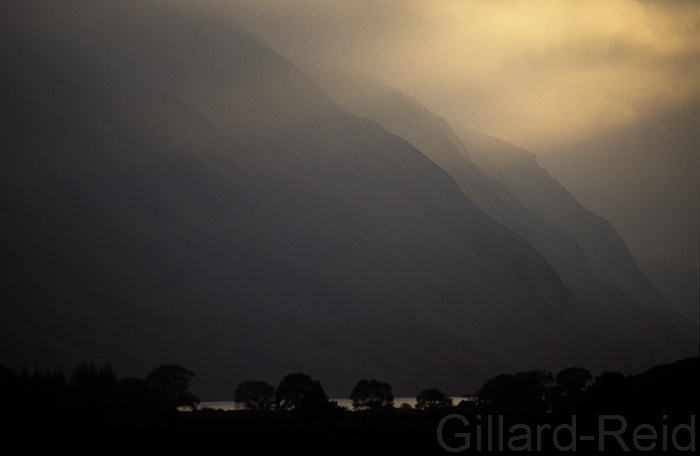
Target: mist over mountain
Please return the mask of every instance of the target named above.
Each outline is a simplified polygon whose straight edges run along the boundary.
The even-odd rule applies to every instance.
[[[593,138],[542,155],[541,160],[545,167],[587,207],[612,222],[635,256],[683,265],[698,266],[700,247],[698,235],[700,227],[700,98],[696,97],[689,102],[663,111],[645,120],[602,133]]]
[[[648,276],[671,304],[697,322],[700,277],[698,273],[700,220],[700,101],[696,98],[673,109],[665,110],[643,121],[605,132],[594,138],[552,151],[539,157],[544,166],[586,206],[612,223]]]
[[[651,307],[667,318],[677,322],[684,320],[668,307],[662,296],[640,269],[624,243],[610,223],[585,208],[559,183],[540,167],[534,154],[500,140],[469,129],[462,129],[458,137],[447,122],[405,95],[370,77],[320,74],[316,76],[341,105],[355,113],[376,120],[389,130],[407,139],[450,174],[459,184],[463,192],[483,210],[530,242],[555,268],[569,288],[581,302],[591,306],[600,315],[629,299]],[[687,295],[688,282],[682,273],[675,285],[683,284],[686,291],[670,295],[675,308],[683,308],[683,314],[695,321],[688,311],[690,300],[678,304],[679,295]],[[661,282],[666,293],[671,287],[669,281],[674,275],[666,273],[666,280]],[[681,323],[691,335],[695,330],[691,325]],[[659,265],[652,269],[656,280],[659,276]]]
[[[659,261],[636,258],[641,269],[652,282],[655,286],[664,296],[669,304],[695,323],[699,323],[700,284],[698,280],[699,273],[698,268]]]
[[[404,395],[432,385],[460,395],[495,373],[532,367],[554,370],[578,363],[592,369],[639,369],[697,352],[696,340],[680,325],[656,318],[655,312],[622,295],[610,311],[598,315],[571,285],[572,274],[563,274],[563,254],[542,254],[540,247],[486,212],[464,192],[471,175],[483,198],[504,199],[513,196],[463,158],[455,158],[465,175],[458,181],[420,148],[372,120],[349,113],[291,63],[229,23],[203,14],[189,3],[142,5],[136,2],[71,2],[73,9],[48,2],[10,2],[0,35],[0,131],[3,147],[0,170],[2,228],[0,361],[8,365],[66,368],[88,358],[110,361],[120,373],[139,375],[164,362],[178,362],[198,373],[194,386],[201,398],[226,399],[238,382],[251,378],[275,380],[292,371],[303,371],[319,379],[330,394],[345,395],[359,377],[380,377]],[[544,246],[566,244],[574,256],[581,254],[573,241],[529,211],[504,203],[501,207],[515,227],[547,226],[559,237]]]
[[[559,273],[570,286],[587,289],[596,274],[590,269],[588,256],[592,253],[583,249],[568,232],[536,212],[533,207],[522,202],[523,194],[512,182],[495,172],[500,167],[516,167],[525,162],[532,164],[535,159],[533,155],[523,150],[506,145],[502,141],[472,132],[468,133],[469,149],[444,119],[432,113],[417,102],[371,78],[345,75],[323,75],[323,84],[342,106],[359,115],[374,119],[390,131],[407,139],[436,163],[451,174],[465,194],[491,216],[531,242],[548,261],[556,267]],[[586,213],[570,195],[543,172],[542,176],[553,190],[562,193],[564,202],[559,210],[578,210]],[[533,175],[526,170],[516,169],[512,174],[516,176],[523,174],[527,183]],[[548,188],[544,193],[552,193],[552,189]],[[501,146],[504,152],[493,146]]]
[[[592,269],[624,291],[642,302],[658,302],[660,296],[646,277],[642,274],[624,242],[619,236],[610,222],[593,213],[578,203],[572,195],[544,169],[540,167],[534,154],[500,140],[465,129],[462,133],[471,151],[471,156],[488,174],[506,185],[524,205],[571,236],[586,253],[587,260]]]

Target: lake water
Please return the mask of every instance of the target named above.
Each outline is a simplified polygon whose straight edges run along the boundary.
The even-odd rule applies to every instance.
[[[212,401],[210,402],[201,402],[199,405],[199,409],[210,408],[208,409],[225,410],[234,410],[238,409],[234,401]],[[413,408],[416,406],[416,397],[399,397],[394,399],[394,406],[398,408],[405,404]],[[352,401],[349,399],[331,399],[332,401],[336,401],[339,405],[352,411]],[[453,404],[456,405],[462,401],[468,401],[472,398],[458,397],[452,397]]]

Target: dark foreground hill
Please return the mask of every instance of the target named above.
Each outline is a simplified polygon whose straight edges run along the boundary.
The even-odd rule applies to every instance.
[[[629,305],[607,322],[615,331],[601,331],[594,314],[579,302],[550,263],[519,235],[497,222],[469,200],[447,173],[406,141],[373,122],[342,110],[299,70],[255,40],[211,18],[199,18],[190,11],[141,9],[108,2],[96,6],[82,2],[79,17],[57,15],[51,28],[30,14],[18,3],[3,25],[0,76],[0,132],[3,147],[0,180],[2,226],[0,356],[5,364],[63,368],[85,359],[110,360],[121,373],[138,375],[160,361],[180,362],[198,373],[194,388],[203,399],[228,397],[240,379],[277,378],[290,371],[305,371],[322,381],[331,395],[344,394],[361,375],[384,378],[400,392],[431,384],[453,392],[496,372],[535,365],[552,370],[577,362],[600,370],[617,364],[633,370],[696,352],[695,340],[642,308]],[[109,26],[104,17],[119,17],[131,26]]]

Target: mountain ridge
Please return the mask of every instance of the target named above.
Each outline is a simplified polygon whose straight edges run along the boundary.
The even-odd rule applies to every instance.
[[[552,264],[576,296],[589,306],[603,310],[606,302],[614,303],[623,300],[634,300],[682,326],[690,335],[696,331],[663,302],[663,298],[641,271],[610,223],[581,206],[568,191],[539,166],[535,154],[497,139],[466,129],[460,130],[464,143],[444,119],[432,113],[416,101],[370,77],[319,73],[315,77],[341,105],[353,112],[376,120],[389,130],[406,138],[439,165],[448,171],[459,184],[463,192],[487,213],[525,238]]]
[[[0,69],[4,152],[2,173],[3,257],[0,266],[2,282],[2,359],[9,364],[33,363],[49,367],[96,357],[110,360],[120,372],[135,376],[164,361],[177,361],[198,373],[194,387],[202,398],[221,399],[239,381],[253,377],[274,379],[292,371],[304,371],[321,380],[331,394],[344,394],[360,376],[382,377],[406,393],[434,384],[448,391],[461,391],[495,372],[538,365],[551,369],[574,360],[601,368],[614,363],[596,356],[607,347],[632,367],[687,350],[681,335],[672,344],[657,346],[636,336],[609,348],[609,334],[596,332],[555,270],[527,241],[489,216],[466,197],[451,176],[403,138],[388,132],[376,122],[345,112],[298,69],[257,42],[227,28],[197,26],[196,19],[176,15],[171,19],[157,15],[164,32],[144,28],[99,38],[113,46],[101,55],[99,39],[80,47],[59,33],[36,37],[33,29],[21,31],[31,42],[6,34],[0,47],[4,61],[14,62]],[[157,53],[175,35],[190,44],[178,60],[178,46]],[[154,16],[126,8],[134,24],[149,23]],[[200,91],[193,84],[202,73],[216,81]],[[222,59],[216,58],[216,43],[226,43]],[[157,39],[142,43],[142,33]]]

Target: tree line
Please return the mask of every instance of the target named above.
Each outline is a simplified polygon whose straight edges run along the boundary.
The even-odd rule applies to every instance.
[[[285,376],[276,388],[265,380],[247,380],[238,385],[233,395],[234,401],[241,408],[258,411],[287,410],[307,411],[316,408],[338,408],[337,402],[329,400],[320,383],[304,373],[293,373]],[[360,379],[353,388],[349,396],[354,410],[379,410],[392,409],[394,405],[394,399],[392,387],[389,383],[373,379]],[[452,399],[436,388],[422,390],[416,397],[416,408],[420,410],[452,406]]]
[[[143,378],[128,377],[119,379],[109,362],[99,366],[92,362],[80,363],[67,377],[63,372],[35,369],[32,373],[25,367],[19,371],[0,365],[0,414],[5,425],[9,422],[11,428],[43,428],[57,424],[74,423],[88,426],[109,423],[130,423],[153,419],[175,411],[180,407],[196,408],[200,400],[188,390],[195,373],[177,364],[164,364],[153,369]]]
[[[17,370],[0,365],[0,440],[34,443],[41,440],[52,446],[57,442],[73,445],[79,440],[88,448],[108,442],[128,447],[135,442],[148,442],[161,450],[164,444],[179,451],[189,447],[199,449],[204,444],[235,442],[238,448],[254,450],[313,446],[326,455],[329,449],[348,448],[364,451],[368,446],[394,451],[400,446],[407,449],[436,450],[435,434],[439,421],[446,416],[461,415],[476,427],[487,424],[486,416],[502,415],[506,427],[519,423],[571,423],[571,415],[577,415],[581,436],[598,429],[594,417],[602,413],[630,417],[629,426],[652,423],[662,430],[687,423],[689,415],[696,415],[699,401],[700,361],[696,357],[653,368],[641,374],[627,375],[613,371],[594,376],[582,367],[571,367],[554,374],[539,370],[496,375],[456,404],[438,388],[424,389],[417,394],[415,407],[395,407],[391,384],[377,379],[359,379],[349,393],[353,410],[348,410],[329,398],[320,382],[303,373],[289,373],[275,386],[263,380],[245,380],[232,389],[231,394],[241,410],[228,411],[199,408],[200,401],[189,389],[195,372],[176,364],[164,364],[153,369],[143,378],[118,378],[110,364],[82,363],[67,375],[57,371]],[[448,428],[461,423],[456,420],[444,428],[445,435],[457,435],[465,430]]]
[[[518,415],[529,415],[551,409],[554,405],[572,401],[582,393],[593,379],[589,371],[580,367],[570,367],[554,375],[548,372],[535,370],[510,374],[501,374],[489,380],[474,394],[464,395],[466,401],[485,410]],[[302,373],[293,373],[284,377],[277,387],[263,380],[246,380],[238,385],[233,395],[234,401],[240,408],[257,411],[286,410],[306,411],[337,407],[337,403],[329,400],[319,382]],[[394,409],[394,398],[391,384],[371,378],[358,380],[350,393],[353,409],[357,411],[367,410],[373,411]],[[454,407],[453,400],[439,388],[429,388],[420,391],[416,397],[415,409],[433,411]],[[613,384],[620,374],[616,372],[607,372],[595,379],[594,390]],[[403,408],[411,408],[404,403]]]
[[[700,361],[696,358],[689,358],[669,364],[655,367],[644,373],[627,376],[618,371],[606,371],[594,377],[587,369],[575,366],[563,369],[555,374],[541,370],[534,370],[498,375],[486,381],[477,391],[464,395],[465,399],[457,404],[438,387],[421,390],[416,397],[415,410],[445,412],[451,409],[467,410],[477,414],[499,414],[518,419],[582,412],[611,412],[625,410],[648,413],[658,409],[670,413],[676,410],[687,412],[691,410],[685,404],[695,404],[698,394],[695,381],[700,381]],[[238,384],[233,396],[235,402],[240,408],[257,411],[286,410],[304,411],[338,409],[337,403],[329,400],[319,382],[302,372],[285,376],[276,388],[264,380],[248,380]],[[391,384],[374,379],[360,379],[349,394],[354,411],[383,411],[395,409]],[[404,404],[403,409],[412,408]]]
[[[22,415],[21,410],[46,410],[55,416],[59,414],[93,416],[117,411],[127,415],[129,411],[172,412],[184,408],[196,409],[200,401],[189,389],[194,372],[178,364],[163,364],[153,369],[143,378],[128,377],[119,379],[109,362],[99,366],[92,362],[79,364],[68,376],[59,371],[17,370],[0,365],[0,410],[4,414]],[[498,375],[486,381],[477,391],[464,395],[466,400],[457,405],[439,388],[424,389],[417,394],[415,410],[438,410],[460,406],[478,407],[485,412],[502,413],[514,416],[526,416],[569,408],[584,395],[587,401],[594,400],[608,404],[619,402],[629,391],[632,378],[615,371],[604,372],[595,378],[586,368],[571,367],[560,371],[555,375],[547,371],[535,370]],[[318,411],[339,409],[337,402],[330,400],[320,382],[306,374],[297,372],[286,375],[276,387],[264,380],[246,380],[237,385],[231,396],[239,408],[254,411]],[[354,411],[394,409],[393,388],[389,383],[372,378],[358,380],[349,395]],[[698,357],[655,368],[637,377],[655,379],[654,372],[685,369],[674,377],[697,378]],[[649,384],[658,397],[658,386]],[[636,380],[637,390],[641,380]]]
[[[626,376],[619,372],[609,371],[595,377],[586,369],[579,367],[566,368],[555,374],[537,370],[498,375],[488,380],[476,391],[457,404],[438,388],[424,389],[417,394],[415,407],[405,406],[396,409],[391,384],[375,379],[359,379],[349,394],[354,412],[367,412],[368,416],[397,417],[396,411],[435,416],[448,413],[505,415],[513,419],[529,419],[576,413],[630,413],[665,416],[674,413],[695,413],[697,406],[700,364],[696,357],[653,368],[641,374]],[[0,365],[0,416],[4,431],[20,430],[29,432],[49,429],[53,426],[74,424],[87,428],[118,426],[131,428],[166,423],[185,407],[203,414],[212,412],[198,409],[200,401],[189,389],[194,372],[177,364],[164,364],[153,369],[143,378],[119,378],[109,363],[99,366],[92,362],[84,362],[66,376],[61,372],[23,369],[19,371]],[[232,391],[233,399],[240,409],[259,412],[257,416],[283,415],[288,417],[319,418],[328,421],[344,416],[348,411],[329,398],[320,382],[305,373],[289,373],[275,386],[263,380],[245,380]]]

